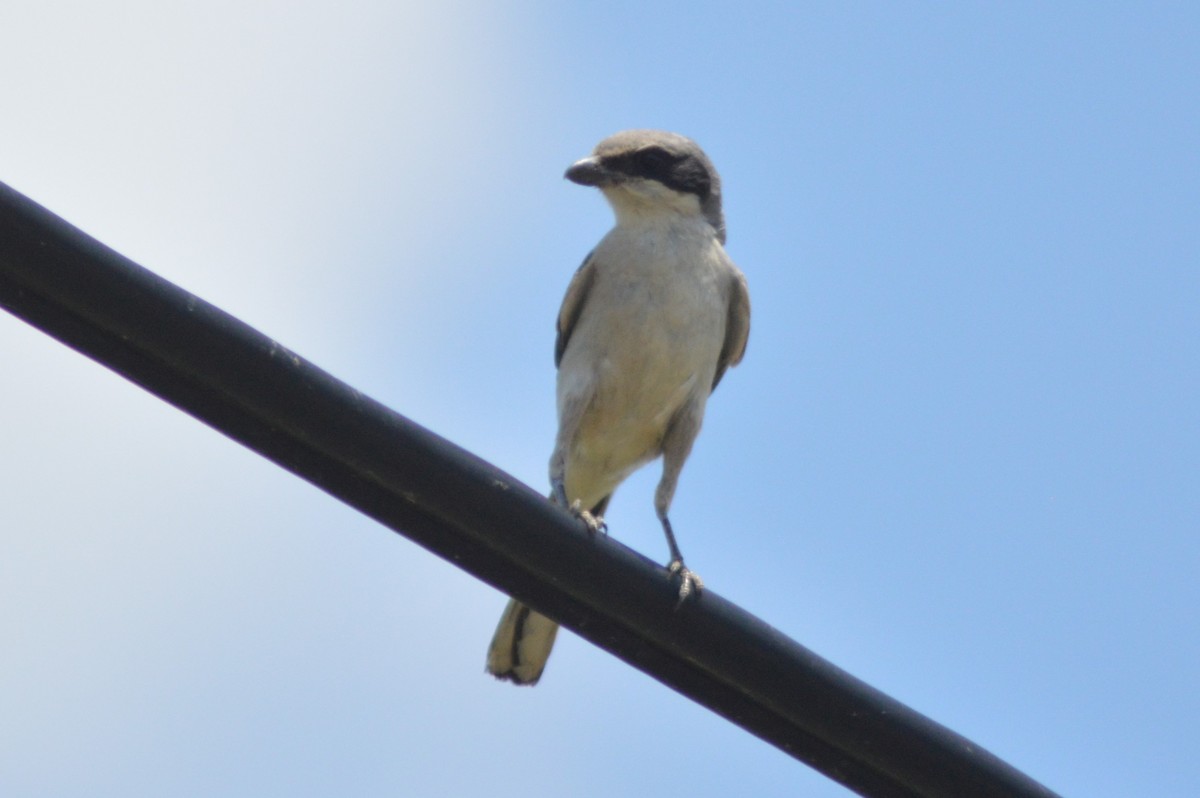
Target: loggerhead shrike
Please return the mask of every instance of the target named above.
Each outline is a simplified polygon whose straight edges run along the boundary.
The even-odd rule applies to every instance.
[[[558,432],[549,467],[552,499],[581,518],[594,531],[603,527],[602,515],[616,487],[636,469],[662,454],[663,472],[655,494],[655,508],[670,547],[669,576],[680,578],[680,601],[702,589],[701,579],[685,566],[667,515],[681,470],[700,429],[708,397],[727,369],[741,360],[748,340],[750,309],[745,277],[726,254],[719,176],[706,155],[693,140],[668,132],[630,129],[599,142],[592,155],[570,165],[564,176],[577,184],[599,188],[615,211],[616,225],[585,259],[570,283],[557,320],[556,344]],[[556,637],[557,623],[510,599],[488,651],[487,671],[499,679],[531,685],[539,680]]]

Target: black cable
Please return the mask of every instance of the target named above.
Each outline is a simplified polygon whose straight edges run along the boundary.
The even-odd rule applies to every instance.
[[[483,580],[533,606],[590,641],[864,796],[895,796],[1054,796],[1049,790],[971,742],[861,682],[709,590],[676,609],[676,589],[659,566],[609,538],[589,535],[576,521],[514,478],[347,386],[236,319],[128,260],[8,187],[0,183],[0,306],[31,324]]]

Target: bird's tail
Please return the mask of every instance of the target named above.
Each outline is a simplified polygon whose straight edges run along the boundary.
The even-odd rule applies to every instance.
[[[502,680],[508,680],[519,685],[534,685],[539,680],[551,652],[559,624],[511,598],[499,623],[489,648],[486,667],[487,672]]]

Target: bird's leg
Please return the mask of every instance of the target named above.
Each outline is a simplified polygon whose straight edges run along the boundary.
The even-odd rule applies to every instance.
[[[677,574],[681,580],[679,591],[679,603],[682,604],[688,597],[694,593],[698,596],[703,590],[703,583],[699,575],[687,568],[683,562],[683,558],[674,536],[673,530],[668,517],[664,513],[660,518],[667,540],[671,555],[671,561],[667,567],[669,574],[673,577]]]
[[[564,483],[561,478],[552,478],[551,482],[552,488],[551,498],[553,502],[564,508],[568,508],[571,504],[567,501]]]
[[[703,409],[689,406],[673,420],[664,438],[663,449],[663,472],[655,494],[655,508],[665,533],[672,558],[667,567],[671,577],[678,575],[680,579],[679,600],[680,604],[693,594],[699,595],[703,588],[703,584],[699,577],[685,566],[668,517],[668,512],[682,468],[700,428],[700,418]]]
[[[607,535],[607,526],[602,517],[595,515],[590,511],[582,508],[581,501],[568,502],[563,479],[551,479],[552,491],[551,497],[552,501],[567,510],[575,517],[581,520],[590,534],[602,533]]]

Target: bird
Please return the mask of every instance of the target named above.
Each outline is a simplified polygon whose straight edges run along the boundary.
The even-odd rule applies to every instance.
[[[728,369],[742,361],[749,335],[750,304],[746,278],[725,252],[726,233],[719,176],[707,155],[693,140],[672,132],[639,129],[622,131],[600,141],[590,155],[570,165],[564,178],[600,190],[615,214],[615,225],[587,256],[570,281],[557,318],[555,351],[558,428],[549,465],[551,500],[582,520],[591,532],[607,530],[602,516],[617,486],[636,469],[662,456],[662,474],[653,501],[671,553],[667,577],[679,580],[679,603],[703,590],[701,578],[685,566],[668,514],[681,471],[699,432],[708,398]],[[558,631],[555,621],[510,598],[488,650],[486,672],[519,685],[535,685],[541,677]]]

